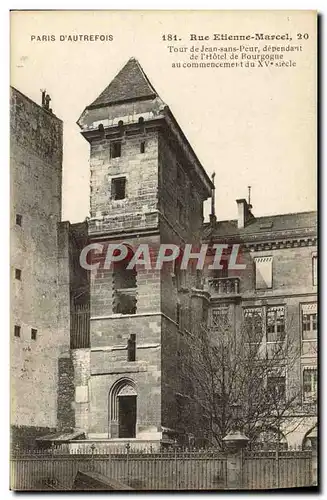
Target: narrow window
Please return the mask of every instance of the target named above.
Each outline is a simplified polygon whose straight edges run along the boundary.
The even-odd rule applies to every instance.
[[[145,153],[145,141],[142,141],[140,144],[140,153],[143,154]]]
[[[37,329],[32,328],[31,331],[31,338],[32,340],[36,340],[37,334]]]
[[[303,402],[308,403],[313,403],[316,401],[317,397],[317,369],[315,368],[306,368],[303,372]]]
[[[227,257],[225,256],[223,256],[220,261],[220,265],[222,266],[222,269],[218,269],[214,270],[214,278],[227,278],[228,276],[228,265],[229,261]]]
[[[117,141],[116,142],[112,142],[110,145],[110,158],[114,158],[121,157],[121,142]]]
[[[272,257],[258,257],[254,259],[255,261],[255,289],[267,289],[272,288]]]
[[[22,226],[22,215],[18,214],[16,214],[16,225],[21,226]]]
[[[133,252],[129,251],[127,257],[122,261],[114,263],[113,270],[113,286],[114,292],[113,296],[114,300],[113,305],[113,310],[114,314],[123,314],[127,315],[132,314],[136,314],[137,306],[136,294],[137,290],[137,272],[134,265],[132,269],[127,269],[129,263],[133,256]]]
[[[282,306],[278,307],[267,307],[267,342],[276,342],[283,341],[285,337],[285,308]]]
[[[129,339],[128,340],[127,349],[128,361],[131,362],[135,361],[136,359],[136,336],[135,334],[131,334]]]
[[[111,198],[114,200],[120,200],[125,199],[126,195],[126,177],[118,177],[120,178],[116,178],[112,179],[111,184]]]
[[[272,376],[267,378],[267,389],[268,393],[273,400],[274,402],[278,403],[284,400],[285,400],[286,394],[286,380],[285,376]]]
[[[20,337],[21,331],[21,326],[17,325],[15,325],[14,328],[14,336],[16,337]]]
[[[312,259],[312,270],[313,286],[317,286],[317,282],[318,278],[317,273],[317,267],[318,263],[317,260],[317,256],[313,256]]]
[[[228,314],[229,310],[228,306],[221,306],[221,307],[213,309],[212,312],[212,326],[217,327],[225,327],[228,323]]]
[[[258,308],[248,308],[244,309],[244,332],[247,339],[249,343],[253,343],[257,344],[262,342],[263,330],[262,314],[262,310],[259,306]]]
[[[141,117],[138,120],[138,122],[140,126],[140,132],[144,132],[145,128],[144,119],[145,118]]]
[[[21,270],[16,268],[15,271],[15,279],[20,280],[21,280],[22,271]]]
[[[301,306],[302,312],[302,340],[304,341],[317,340],[317,303],[312,303],[310,304],[304,304]]]

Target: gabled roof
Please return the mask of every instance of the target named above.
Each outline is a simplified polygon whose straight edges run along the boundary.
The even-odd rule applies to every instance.
[[[106,88],[88,108],[100,107],[128,101],[144,99],[149,99],[157,97],[158,95],[143,71],[138,61],[132,56],[125,65]]]

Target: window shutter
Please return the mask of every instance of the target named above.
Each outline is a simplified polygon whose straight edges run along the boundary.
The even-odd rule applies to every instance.
[[[261,289],[272,288],[272,257],[257,257],[255,260],[256,289]]]

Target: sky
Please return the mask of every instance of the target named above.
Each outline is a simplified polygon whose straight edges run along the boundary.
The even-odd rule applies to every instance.
[[[82,136],[76,123],[84,108],[94,100],[110,82],[131,56],[136,57],[159,95],[169,106],[208,174],[215,172],[216,196],[216,212],[218,219],[234,219],[237,215],[235,199],[247,197],[247,186],[251,184],[251,200],[254,216],[312,210],[316,210],[316,101],[315,78],[316,50],[315,17],[313,12],[287,11],[100,11],[26,11],[11,13],[11,84],[36,102],[41,103],[41,89],[46,89],[52,98],[51,105],[54,112],[64,123],[63,196],[63,220],[82,221],[89,213],[89,145]],[[296,67],[275,68],[172,68],[172,62],[187,61],[184,53],[170,53],[168,47],[217,46],[215,41],[190,42],[190,34],[201,36],[223,33],[237,34],[254,32],[277,33],[292,33],[292,45],[302,45],[302,51],[284,58],[296,60]],[[113,42],[60,42],[60,35],[77,34],[113,34]],[[176,34],[182,41],[170,42],[162,40],[163,34]],[[43,36],[50,38],[54,34],[56,41],[32,41],[31,37]],[[296,41],[296,33],[308,33],[308,40]],[[221,45],[239,45],[244,42],[220,42]],[[205,212],[208,216],[210,202],[206,202]],[[290,42],[278,42],[283,45]]]

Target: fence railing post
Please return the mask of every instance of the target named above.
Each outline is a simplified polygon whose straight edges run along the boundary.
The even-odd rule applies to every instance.
[[[317,486],[318,482],[318,477],[317,470],[318,466],[317,439],[317,428],[314,428],[306,438],[310,439],[311,444],[312,458],[312,486]]]
[[[244,484],[243,469],[243,450],[246,446],[249,440],[246,436],[242,434],[238,431],[235,432],[231,431],[222,439],[227,449],[227,489],[242,489]]]
[[[94,470],[95,468],[94,465],[94,455],[95,449],[96,447],[94,443],[91,446],[91,470],[95,471]]]
[[[279,472],[280,466],[279,468],[280,462],[280,460],[279,447],[277,446],[275,454],[275,474],[276,488],[279,488],[280,484],[280,476]]]
[[[127,443],[126,446],[126,461],[127,475],[127,479],[124,481],[128,482],[129,478],[129,457],[130,447],[131,449],[130,443]]]
[[[177,452],[178,444],[176,438],[173,445],[174,451],[174,464],[175,482],[175,489],[178,489],[178,467],[177,456]]]

